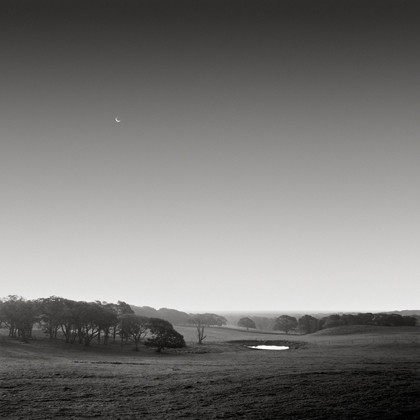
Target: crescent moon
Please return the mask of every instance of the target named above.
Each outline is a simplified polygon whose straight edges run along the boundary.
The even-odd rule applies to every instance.
[[[121,121],[118,116],[115,118],[115,121],[118,123],[122,122]]]

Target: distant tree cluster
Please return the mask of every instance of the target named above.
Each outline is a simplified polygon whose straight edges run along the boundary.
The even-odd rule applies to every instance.
[[[392,326],[415,326],[417,322],[416,318],[412,316],[403,316],[399,314],[375,313],[361,313],[357,314],[335,314],[319,319],[309,315],[304,315],[298,319],[287,315],[283,315],[275,319],[274,330],[284,331],[287,334],[292,331],[299,331],[300,333],[307,334],[313,333],[319,330],[341,326],[356,325]]]
[[[403,316],[399,314],[391,313],[361,313],[357,314],[345,314],[339,315],[337,314],[322,318],[319,320],[320,328],[321,329],[347,325],[364,325],[387,326],[415,326],[417,322],[416,318],[412,316]]]
[[[177,348],[185,346],[183,336],[178,333],[169,322],[158,318],[150,318],[134,314],[131,308],[127,303],[119,301],[116,303],[75,301],[55,296],[33,300],[26,300],[17,296],[9,296],[8,298],[0,300],[0,326],[8,328],[10,337],[20,338],[25,341],[32,337],[33,326],[38,325],[50,339],[56,339],[62,337],[68,343],[78,343],[87,346],[95,339],[99,343],[107,345],[111,339],[114,344],[118,336],[122,346],[129,342],[134,344],[134,349],[138,350],[141,342],[148,346],[156,348],[159,352],[165,348]]]
[[[153,347],[157,348],[158,353],[165,348],[180,348],[185,346],[185,342],[183,336],[173,329],[173,326],[168,321],[157,318],[151,318],[148,325],[151,336],[145,342],[146,346]]]
[[[203,325],[207,327],[216,326],[223,326],[227,324],[227,319],[224,317],[216,314],[210,313],[204,313],[202,314],[191,314],[190,323],[191,323],[195,324],[199,322]]]
[[[272,318],[260,316],[251,316],[233,320],[237,326],[248,329],[256,329],[268,331],[272,330],[283,332],[287,334],[293,333],[310,334],[323,329],[341,326],[352,325],[397,326],[413,326],[417,325],[420,319],[417,315],[410,316],[393,313],[360,313],[356,314],[334,314],[320,318],[315,317],[307,314],[298,318],[290,315],[282,315],[276,318]]]

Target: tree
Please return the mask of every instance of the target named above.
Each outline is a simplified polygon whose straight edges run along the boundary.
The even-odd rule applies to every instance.
[[[403,325],[408,326],[416,326],[417,322],[417,319],[413,316],[403,316]]]
[[[345,326],[346,325],[350,325],[348,326],[355,325],[360,325],[357,315],[351,314],[343,314],[342,316],[341,314],[341,319]]]
[[[19,297],[15,295],[10,295],[5,299],[3,300],[0,309],[0,318],[2,325],[8,328],[10,337],[17,337],[18,328],[17,327],[18,319],[18,315],[20,303],[24,301],[22,297]]]
[[[297,319],[294,317],[286,315],[282,315],[275,320],[274,330],[278,330],[283,331],[287,334],[292,330],[296,329],[298,325]]]
[[[344,325],[344,321],[340,315],[336,314],[333,314],[328,316],[321,319],[320,322],[321,328],[323,329],[336,327]]]
[[[65,337],[66,343],[74,343],[77,335],[77,302],[69,299],[63,299],[61,302],[61,307],[57,316],[59,321],[61,330]]]
[[[75,324],[79,341],[79,343],[84,343],[87,347],[94,338],[99,334],[99,320],[100,316],[99,311],[99,306],[95,303],[91,303],[83,301],[76,302],[75,320]]]
[[[205,327],[202,322],[201,318],[198,316],[192,319],[196,327],[197,334],[198,340],[198,344],[200,344],[201,345],[203,341],[207,336],[205,334]]]
[[[84,343],[87,347],[92,340],[100,335],[100,331],[104,328],[108,328],[113,324],[116,314],[109,311],[109,308],[97,302],[87,302],[81,301],[75,303],[73,314],[73,322],[74,326],[73,328],[76,332],[80,343]]]
[[[120,334],[122,338],[122,343],[124,338],[132,342],[135,346],[134,350],[139,352],[139,344],[142,339],[147,335],[149,324],[149,319],[146,317],[138,315],[126,313],[119,316],[120,326]]]
[[[300,318],[299,317],[298,323],[299,329],[302,333],[307,334],[313,333],[319,330],[319,324],[318,319],[312,316],[308,315],[305,315]]]
[[[18,310],[18,321],[17,325],[18,331],[18,335],[22,340],[26,342],[28,338],[32,338],[32,332],[34,324],[39,321],[39,308],[36,302],[31,300],[21,301]]]
[[[123,301],[118,301],[117,305],[117,310],[118,314],[134,314],[134,312],[131,307],[130,305]]]
[[[117,304],[113,303],[106,303],[105,305],[108,310],[115,314],[113,321],[109,327],[109,332],[106,328],[104,331],[105,335],[105,339],[104,344],[107,344],[108,340],[108,334],[112,331],[113,344],[116,342],[116,338],[120,324],[119,317],[125,314],[134,314],[134,312],[129,304],[119,300]]]
[[[151,347],[155,347],[159,353],[166,348],[180,348],[186,346],[183,336],[173,329],[172,324],[165,320],[157,318],[151,318],[149,321],[148,328],[150,332],[151,337],[146,340],[145,345]]]
[[[40,319],[39,323],[45,334],[46,334],[52,339],[57,337],[58,330],[60,326],[60,321],[62,316],[63,310],[65,303],[65,299],[60,297],[52,296],[48,298],[42,298],[38,300],[38,304],[40,309]]]
[[[101,332],[103,332],[104,340],[104,344],[106,345],[108,344],[111,328],[114,328],[119,322],[118,318],[117,311],[114,305],[104,302],[100,302],[96,303],[101,307],[101,313],[98,322],[99,331],[97,336],[99,344],[101,340]]]
[[[23,299],[24,298],[16,296],[8,296],[8,299],[2,302],[0,316],[1,321],[9,330],[9,336],[20,338],[25,341],[32,336],[32,330],[34,325],[39,319],[39,306],[37,302]]]
[[[237,324],[238,326],[246,328],[247,330],[250,328],[255,329],[256,327],[255,323],[251,318],[245,317],[240,319],[239,320]]]

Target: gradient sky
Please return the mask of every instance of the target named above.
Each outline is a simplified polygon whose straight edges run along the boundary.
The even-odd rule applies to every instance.
[[[250,310],[306,310],[375,311],[419,308],[420,288],[420,15],[415,1],[230,1],[93,1],[88,4],[64,1],[2,1],[0,7],[0,77],[0,297],[15,294],[30,298],[56,295],[79,300],[126,301],[133,304],[193,311]]]

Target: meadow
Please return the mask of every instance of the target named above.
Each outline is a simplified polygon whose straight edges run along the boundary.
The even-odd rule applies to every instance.
[[[82,346],[67,344],[60,340],[48,340],[40,333],[27,343],[7,337],[6,329],[0,332],[0,417],[10,419],[88,418],[119,419],[216,419],[235,418],[258,419],[420,419],[420,327],[361,327],[334,328],[309,335],[289,335],[249,331],[223,327],[206,328],[207,337],[203,345],[196,344],[195,327],[176,327],[189,344],[186,348],[167,350],[160,355],[146,346],[136,353],[128,346],[121,348],[118,344]],[[290,351],[269,351],[251,350],[246,345],[256,343],[290,344]]]

